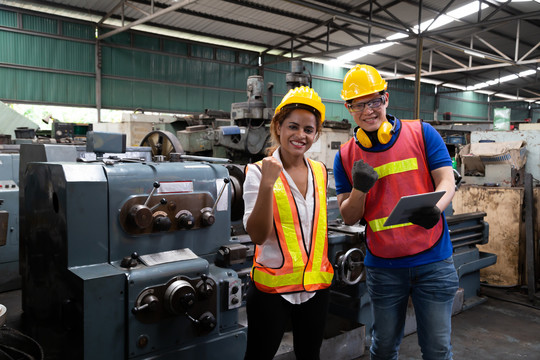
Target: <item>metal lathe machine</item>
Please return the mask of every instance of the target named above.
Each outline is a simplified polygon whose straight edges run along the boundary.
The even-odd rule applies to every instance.
[[[238,309],[242,303],[242,283],[234,269],[214,265],[221,247],[234,248],[234,240],[230,237],[232,186],[226,166],[203,161],[155,162],[139,158],[103,157],[108,151],[99,147],[117,141],[95,134],[92,147],[97,159],[62,162],[25,161],[25,172],[21,182],[20,208],[22,292],[24,319],[29,334],[42,345],[48,359],[229,359],[242,359],[245,347],[247,329],[238,322]]]

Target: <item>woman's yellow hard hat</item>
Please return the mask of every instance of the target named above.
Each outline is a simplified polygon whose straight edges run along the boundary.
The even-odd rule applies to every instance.
[[[377,70],[371,66],[363,64],[357,65],[350,69],[345,76],[343,83],[343,89],[341,92],[341,98],[345,101],[371,94],[380,92],[387,89],[387,82],[382,78]]]
[[[323,122],[325,118],[325,106],[322,102],[320,97],[312,88],[304,86],[300,86],[290,90],[288,92],[283,98],[280,104],[276,107],[275,114],[278,114],[282,108],[288,105],[293,104],[301,104],[306,105],[315,109],[320,113],[321,117],[321,122]]]

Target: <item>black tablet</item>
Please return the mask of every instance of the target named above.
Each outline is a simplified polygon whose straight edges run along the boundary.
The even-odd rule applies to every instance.
[[[407,219],[417,210],[426,207],[434,207],[436,204],[445,193],[445,190],[433,192],[406,196],[402,196],[383,225],[386,226],[391,226],[411,222]]]

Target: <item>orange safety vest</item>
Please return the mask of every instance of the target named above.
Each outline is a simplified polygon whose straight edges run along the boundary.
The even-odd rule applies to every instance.
[[[355,161],[362,159],[373,167],[378,174],[378,180],[366,196],[364,218],[367,222],[366,231],[366,241],[369,251],[375,256],[389,259],[415,255],[428,250],[435,246],[442,238],[444,227],[442,217],[433,229],[426,229],[420,226],[409,223],[384,227],[384,223],[394,207],[402,196],[425,193],[434,191],[435,186],[429,170],[426,156],[424,136],[421,122],[417,120],[401,120],[401,128],[395,143],[388,149],[383,152],[375,152],[365,151],[358,146],[353,138],[341,146],[340,154],[343,167],[352,185],[352,167]]]
[[[270,268],[258,263],[259,247],[256,247],[251,277],[259,290],[269,293],[287,293],[303,291],[314,291],[327,288],[331,285],[334,271],[332,266],[327,257],[328,246],[327,225],[327,206],[326,199],[327,177],[326,167],[322,163],[308,159],[313,175],[314,195],[314,211],[310,250],[306,249],[297,207],[289,185],[282,171],[273,188],[273,210],[274,226],[281,251],[284,261],[279,268]],[[256,163],[260,170],[260,162]]]

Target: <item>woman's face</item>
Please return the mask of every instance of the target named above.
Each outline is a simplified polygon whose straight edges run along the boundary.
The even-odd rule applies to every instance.
[[[296,109],[290,113],[280,126],[277,129],[277,134],[280,140],[281,152],[289,154],[293,156],[303,156],[306,151],[308,151],[316,139],[317,131],[317,120],[314,114],[308,110],[300,109]]]

